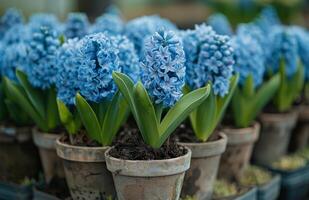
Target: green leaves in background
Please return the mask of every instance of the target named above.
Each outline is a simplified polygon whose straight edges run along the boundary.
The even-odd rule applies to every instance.
[[[5,100],[4,89],[3,83],[0,83],[0,119],[1,121],[5,120],[6,116],[7,116],[7,109],[5,104]]]
[[[167,112],[163,119],[161,119],[162,109],[161,105],[154,105],[151,100],[147,92],[143,86],[141,82],[139,82],[135,85],[129,77],[122,73],[114,72],[113,77],[119,89],[127,101],[138,126],[142,136],[145,142],[154,148],[160,148],[169,136],[189,114],[201,104],[208,96],[210,92],[210,87],[209,85],[205,87],[195,90],[185,95],[171,108]]]
[[[78,114],[76,110],[73,111],[75,112],[71,112],[70,110],[61,100],[57,99],[58,113],[59,111],[60,120],[62,124],[66,129],[69,134],[75,134],[80,130],[81,126],[81,121]]]
[[[221,120],[226,109],[230,101],[236,87],[238,80],[238,75],[231,77],[230,88],[228,94],[224,97],[222,98],[214,94],[213,90],[211,90],[209,97],[203,101],[203,103],[196,108],[190,115],[190,119],[192,127],[197,138],[202,141],[206,141],[214,131],[217,126]]]
[[[268,102],[272,99],[279,87],[280,81],[280,77],[278,73],[265,83],[261,86],[256,92],[254,88],[253,78],[251,75],[247,78],[245,83],[242,88],[238,86],[235,90],[232,100],[231,106],[233,113],[233,119],[237,128],[244,128],[250,126],[255,119]]]
[[[79,94],[76,95],[76,107],[79,114],[78,118],[74,117],[68,113],[68,109],[63,108],[63,102],[60,108],[58,104],[58,107],[63,116],[61,120],[65,124],[69,122],[77,127],[78,123],[76,123],[79,117],[86,130],[89,137],[99,142],[104,146],[111,145],[113,139],[121,126],[127,118],[129,114],[128,106],[125,100],[118,91],[114,96],[112,100],[107,102],[103,102],[98,104],[91,105]]]
[[[296,73],[290,78],[289,79],[286,75],[285,68],[285,63],[281,61],[280,69],[279,74],[280,72],[280,83],[279,88],[274,98],[274,104],[279,112],[284,112],[289,110],[292,106],[295,101],[300,95],[302,91],[304,82],[304,67],[299,63]]]
[[[13,102],[21,107],[33,120],[36,124],[42,131],[47,132],[51,131],[56,128],[59,124],[59,118],[56,99],[56,96],[54,88],[51,88],[45,91],[37,89],[32,87],[29,82],[26,75],[22,71],[17,70],[16,74],[20,84],[17,84],[5,77],[3,83],[4,81],[5,90],[9,99]]]

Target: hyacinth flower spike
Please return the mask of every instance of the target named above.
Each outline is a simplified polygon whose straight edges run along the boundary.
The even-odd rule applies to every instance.
[[[146,40],[144,51],[144,58],[142,61],[142,79],[136,84],[127,76],[118,72],[113,72],[113,77],[119,89],[127,101],[143,138],[144,142],[154,148],[160,148],[169,136],[188,115],[208,97],[210,89],[209,85],[193,91],[185,95],[182,95],[182,89],[184,84],[185,74],[185,65],[184,67],[185,58],[183,48],[180,39],[171,31],[166,31],[160,30]],[[168,111],[163,118],[162,114],[163,107]]]
[[[280,26],[273,30],[271,34],[272,40],[272,53],[267,64],[269,64],[269,74],[280,73],[280,84],[279,88],[274,97],[273,102],[279,112],[284,112],[289,110],[294,102],[300,95],[301,91],[302,91],[305,77],[304,74],[304,67],[300,61],[300,57],[298,51],[298,47],[296,34],[294,29],[289,28]]]
[[[195,27],[195,30],[190,30],[184,34],[183,39],[186,55],[186,63],[187,69],[185,93],[187,93],[194,89],[199,88],[208,83],[211,83],[211,91],[209,97],[203,101],[203,103],[195,110],[190,115],[190,121],[196,137],[202,141],[206,141],[214,131],[221,119],[229,103],[237,84],[238,75],[232,76],[234,60],[233,55],[233,49],[231,46],[230,37],[226,36],[218,35],[213,31],[211,27],[203,24]]]
[[[280,77],[278,74],[272,77],[267,81],[263,80],[265,72],[265,58],[262,47],[258,40],[250,35],[245,34],[241,32],[233,38],[233,45],[235,52],[235,71],[239,73],[240,76],[238,85],[232,98],[231,108],[233,112],[233,117],[236,127],[241,128],[245,128],[251,125],[257,116],[263,108],[272,98],[275,94],[279,86],[280,81]]]
[[[55,81],[55,76],[57,73],[55,59],[56,53],[61,44],[57,33],[46,27],[42,27],[41,29],[34,33],[29,43],[28,62],[28,67],[22,71],[17,68],[16,75],[20,85],[16,84],[5,77],[5,83],[7,90],[8,96],[24,110],[33,120],[41,131],[48,132],[53,130],[58,127],[59,123],[60,123],[56,100]]]
[[[134,50],[134,46],[125,36],[112,36],[107,33],[98,33],[85,36],[80,41],[72,40],[67,41],[60,50],[58,56],[58,65],[60,72],[57,78],[57,84],[58,98],[57,103],[61,121],[70,136],[76,134],[80,131],[81,124],[85,127],[87,136],[104,146],[110,145],[119,129],[126,120],[129,114],[129,108],[126,101],[117,89],[112,77],[112,72],[117,71],[125,73],[136,81],[138,78],[139,70],[137,61],[138,57]]]

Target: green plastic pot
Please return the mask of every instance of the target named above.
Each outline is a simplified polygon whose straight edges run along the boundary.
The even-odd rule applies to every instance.
[[[26,186],[14,184],[12,183],[0,182],[0,200],[31,200],[32,198],[32,186]]]
[[[270,170],[281,175],[281,187],[279,200],[289,200],[306,199],[306,195],[308,194],[309,190],[309,165],[305,165],[307,166],[291,171],[287,171],[270,168]]]
[[[280,191],[281,177],[278,173],[277,175],[274,175],[272,179],[267,183],[258,187],[257,190],[257,200],[275,200],[278,198]]]

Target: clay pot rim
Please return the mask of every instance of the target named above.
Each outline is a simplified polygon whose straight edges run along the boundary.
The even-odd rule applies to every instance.
[[[299,114],[300,110],[294,107],[290,111],[282,113],[272,113],[262,112],[259,117],[259,118],[261,121],[272,122],[281,122],[287,120],[285,121],[289,121],[294,118],[295,118],[296,121]]]
[[[56,147],[57,155],[61,158],[65,160],[75,161],[80,162],[105,162],[105,153],[110,147],[111,146],[94,147],[76,146],[64,143],[60,141],[61,137],[56,139]]]
[[[261,127],[260,123],[256,121],[250,126],[245,128],[233,128],[227,127],[222,130],[227,136],[228,140],[227,145],[235,145],[248,143],[252,143],[256,141],[257,141]]]
[[[39,131],[37,127],[34,127],[32,130],[33,142],[34,140],[35,145],[41,148],[50,149],[55,149],[55,142],[57,139],[58,138],[62,136],[59,134],[43,132]]]
[[[166,176],[178,174],[183,173],[190,168],[191,154],[191,150],[187,147],[183,147],[188,151],[185,155],[175,158],[160,160],[126,160],[113,157],[108,153],[113,149],[113,147],[109,148],[105,153],[105,157],[108,170],[115,174],[127,176],[142,177],[151,177]]]
[[[225,151],[227,143],[227,136],[223,133],[225,132],[219,131],[218,134],[220,138],[214,141],[209,141],[198,143],[188,142],[190,143],[182,142],[178,142],[178,144],[188,147],[192,152],[192,158],[197,158],[210,157],[220,155]]]

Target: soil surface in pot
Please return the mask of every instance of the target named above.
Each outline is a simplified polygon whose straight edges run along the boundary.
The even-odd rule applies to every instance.
[[[78,133],[73,135],[66,134],[62,137],[60,139],[61,142],[67,144],[76,146],[91,147],[99,147],[103,146],[101,145],[97,142],[96,141],[91,139],[87,136],[85,131],[83,130]]]
[[[185,124],[181,124],[175,131],[172,135],[171,138],[171,140],[176,142],[191,143],[204,143],[204,142],[198,139],[195,135],[192,129],[189,125]],[[211,141],[215,141],[219,139],[218,133],[216,130],[215,133],[210,136],[207,140],[207,142]]]
[[[125,128],[117,137],[114,143],[114,148],[110,151],[110,155],[116,158],[127,160],[156,160],[169,159],[179,157],[184,155],[188,152],[184,147],[180,146],[174,141],[169,139],[163,144],[161,148],[155,149],[150,146],[145,144],[138,130],[133,128]]]

